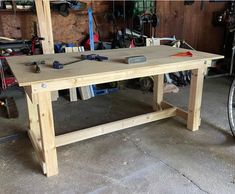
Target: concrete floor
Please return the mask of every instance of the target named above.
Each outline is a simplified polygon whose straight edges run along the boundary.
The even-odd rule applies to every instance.
[[[199,131],[193,132],[186,130],[185,123],[178,119],[168,119],[143,125],[58,148],[59,175],[49,178],[43,176],[35,157],[30,141],[26,138],[7,143],[0,144],[0,193],[73,193],[175,193],[235,193],[235,139],[231,136],[228,125],[226,110],[226,104],[228,89],[230,81],[226,78],[206,79],[205,82],[202,107],[202,123]],[[126,89],[114,94],[97,97],[87,101],[71,103],[62,98],[53,103],[54,108],[56,133],[59,134],[77,129],[91,126],[151,111],[151,104],[152,100],[151,93],[144,94],[136,90]],[[19,91],[8,91],[15,96],[20,114],[19,119],[11,120],[0,117],[0,136],[17,131],[24,131],[27,127],[27,111],[23,93]],[[188,87],[185,87],[177,94],[166,95],[166,99],[184,108],[187,106]]]

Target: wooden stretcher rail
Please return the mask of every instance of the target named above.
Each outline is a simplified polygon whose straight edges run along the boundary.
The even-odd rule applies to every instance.
[[[185,120],[187,120],[188,116],[188,112],[182,109],[177,107],[176,115]],[[161,104],[162,108],[166,109],[164,108],[170,108],[175,107],[175,106],[165,101],[164,100]]]
[[[170,117],[176,116],[176,114],[177,108],[169,108],[164,110],[156,112],[150,113],[145,114],[117,121],[93,127],[88,128],[81,130],[57,136],[56,137],[55,141],[56,147],[58,147],[76,142],[91,138],[109,133],[132,127],[151,122]]]

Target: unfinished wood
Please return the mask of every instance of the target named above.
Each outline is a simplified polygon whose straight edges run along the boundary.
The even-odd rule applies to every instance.
[[[28,110],[29,124],[29,129],[33,131],[37,139],[37,141],[41,141],[40,127],[39,122],[38,113],[38,109],[37,104],[33,104],[30,98],[29,98],[28,94],[26,94],[26,98]]]
[[[73,52],[73,48],[71,47],[65,47],[65,53],[72,53]]]
[[[183,119],[187,121],[188,117],[188,112],[180,108],[177,108],[176,114],[177,116],[182,118]]]
[[[30,86],[26,86],[24,87],[23,87],[25,92],[27,96],[31,102],[31,103],[36,104],[38,104],[38,101],[37,96],[34,92],[33,94]]]
[[[63,80],[69,80],[73,83],[70,88],[77,86],[84,86],[94,84],[97,82],[101,83],[128,79],[153,75],[157,75],[171,72],[198,68],[196,64],[204,63],[204,61],[223,58],[223,56],[195,51],[191,51],[194,56],[192,57],[171,57],[171,55],[188,50],[160,45],[161,46],[141,47],[128,49],[103,50],[91,52],[91,51],[82,53],[87,54],[94,53],[109,57],[109,60],[101,62],[84,60],[84,61],[75,63],[64,67],[64,69],[58,70],[52,68],[52,63],[54,60],[58,60],[62,63],[70,62],[76,60],[80,57],[80,53],[65,53],[49,55],[26,56],[22,57],[9,57],[7,60],[20,86],[25,86],[39,83],[50,82],[55,82]],[[147,63],[130,65],[124,63],[124,58],[128,56],[140,55],[143,54],[147,57]],[[41,65],[41,73],[37,74],[32,71],[32,69],[24,65],[36,60],[46,60],[46,65]],[[89,81],[85,82],[84,80],[92,80],[90,79],[96,80],[91,83]],[[115,76],[115,80],[111,78]]]
[[[187,128],[193,131],[194,131],[198,130],[201,122],[200,114],[202,95],[203,89],[203,85],[205,68],[201,68],[193,70],[192,71],[191,77],[190,92],[189,96],[188,113]]]
[[[41,44],[42,44],[43,53],[45,54],[50,53],[49,50],[48,46],[49,44],[48,36],[46,28],[46,21],[44,11],[43,4],[43,0],[35,0],[35,4],[37,15],[38,22],[39,28],[40,36],[44,38],[44,39]]]
[[[50,54],[54,53],[54,44],[52,28],[51,14],[50,5],[50,1],[48,0],[42,0],[43,2],[43,7],[45,20],[46,28],[47,35],[44,36],[47,36],[47,52],[43,54]],[[59,96],[59,95],[58,91],[53,91],[51,94],[52,101],[57,101],[57,100]],[[41,22],[40,20],[39,22]]]
[[[156,110],[162,110],[161,104],[163,100],[163,96],[164,80],[164,74],[159,75],[153,76],[154,81],[153,94],[153,109]]]
[[[187,121],[188,117],[188,112],[178,107],[177,106],[176,115],[176,116],[180,117],[185,120]],[[172,108],[175,107],[175,106],[165,101],[164,100],[161,104],[162,108],[164,109],[168,108]]]
[[[59,96],[59,95],[58,91],[52,91],[51,93],[51,97],[52,101],[57,101],[57,100]]]
[[[44,92],[42,93],[38,93],[38,105],[39,117],[41,133],[42,141],[42,148],[45,160],[46,168],[46,172],[48,177],[51,176],[58,174],[57,153],[56,154],[55,140],[54,125],[52,107],[51,100],[51,96],[50,92]]]
[[[77,88],[79,89],[80,96],[82,100],[86,100],[91,98],[92,96],[92,91],[91,93],[92,86],[85,86]]]
[[[31,86],[24,86],[23,89],[24,87],[24,91],[26,95],[27,95],[26,98],[27,101],[27,97],[28,97],[31,102],[33,103],[34,101],[33,100],[32,93]]]
[[[74,53],[75,52],[79,52],[79,48],[77,47],[72,47]]]
[[[44,38],[45,40],[42,41],[42,46],[44,55],[45,54],[49,54],[54,53],[54,45],[52,29],[51,16],[50,6],[50,2],[47,0],[35,0],[36,11],[37,13],[40,36]]]
[[[45,174],[46,171],[44,159],[42,152],[41,135],[39,121],[38,115],[38,111],[37,104],[33,104],[31,100],[27,94],[26,93],[26,98],[28,110],[29,122],[29,127],[28,134],[29,136],[35,151],[36,156],[43,170],[44,174]]]
[[[40,36],[44,38],[45,39],[41,41],[44,55],[45,54],[53,54],[54,52],[54,45],[53,36],[51,19],[50,2],[49,0],[35,0],[35,3],[38,21]],[[58,99],[58,91],[53,91],[52,96],[52,100],[55,101]],[[35,61],[37,61],[36,59]]]
[[[77,99],[77,93],[76,88],[70,88],[69,91],[69,97],[71,102],[77,101],[78,97]],[[73,47],[65,47],[65,52],[68,53],[72,53],[73,51]]]
[[[86,100],[91,98],[92,96],[91,97],[90,87],[88,86],[83,86],[85,87],[80,87],[79,89],[80,95],[82,100]],[[77,96],[77,88],[70,88],[69,91],[70,97],[70,101],[72,102],[77,101],[78,97]],[[77,52],[79,51],[78,48],[79,47],[65,47],[65,52],[68,53]]]
[[[40,144],[39,144],[36,136],[32,130],[29,130],[28,133],[28,135],[32,144],[37,158],[40,165],[42,169],[44,174],[46,174],[46,166],[43,151],[42,153],[42,148]]]
[[[96,84],[118,81],[136,78],[149,76],[167,73],[170,72],[181,71],[193,69],[199,67],[198,62],[191,62],[190,64],[186,63],[181,63],[180,66],[175,66],[175,64],[159,66],[145,67],[133,70],[133,69],[126,70],[109,73],[103,73],[99,75],[92,75],[81,77],[75,78],[59,79],[55,81],[47,81],[42,83],[38,83],[32,84],[32,92],[35,93],[47,91],[52,91],[60,89],[64,89],[78,87]]]
[[[68,133],[63,135],[56,136],[56,147],[57,147],[61,146],[80,141],[94,137],[117,131],[132,127],[143,124],[155,121],[166,118],[171,117],[176,115],[176,108],[170,108],[165,110],[151,113],[144,114],[139,116],[137,116],[130,118],[105,124],[77,131]]]
[[[73,88],[69,89],[69,91],[70,101],[73,102],[78,100],[77,95],[77,89],[76,88]]]

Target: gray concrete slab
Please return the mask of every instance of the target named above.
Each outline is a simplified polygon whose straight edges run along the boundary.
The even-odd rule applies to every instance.
[[[199,131],[193,132],[186,130],[185,123],[179,119],[168,119],[143,125],[58,148],[59,175],[49,178],[44,177],[36,160],[32,146],[28,139],[22,139],[0,145],[0,193],[100,193],[209,193],[235,193],[235,140],[229,132],[226,110],[227,93],[230,81],[225,78],[205,79],[202,107],[202,124]],[[99,97],[86,101],[80,101],[71,103],[62,98],[53,103],[54,108],[56,133],[60,134],[70,131],[132,116],[151,111],[152,94],[135,90],[127,89],[113,94]],[[19,119],[11,120],[0,117],[0,136],[19,131],[24,131],[27,127],[27,117],[25,100],[21,91],[9,91],[10,95],[14,94],[20,113]],[[187,107],[188,87],[180,88],[179,94],[166,95],[167,100],[184,108]]]

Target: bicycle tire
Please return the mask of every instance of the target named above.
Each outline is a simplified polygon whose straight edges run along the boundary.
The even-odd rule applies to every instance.
[[[232,115],[235,115],[235,98],[234,100],[235,96],[235,79],[234,79],[231,84],[230,86],[228,98],[227,103],[227,109],[229,124],[232,135],[235,137],[235,117]]]

